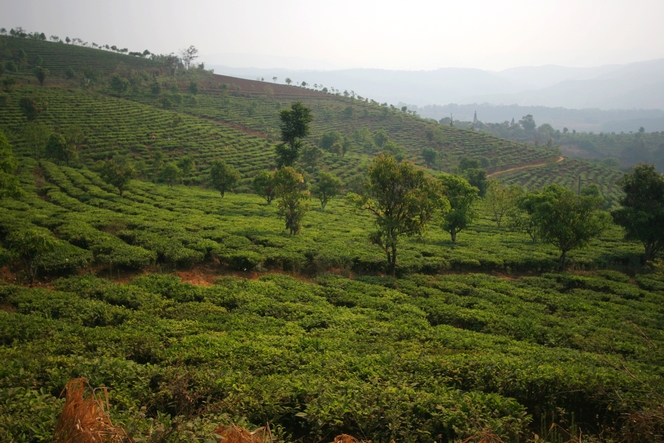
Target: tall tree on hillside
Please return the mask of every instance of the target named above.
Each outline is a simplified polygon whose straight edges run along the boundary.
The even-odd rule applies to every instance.
[[[198,49],[192,45],[188,48],[180,51],[180,57],[184,65],[185,69],[190,69],[192,63],[198,56]]]
[[[309,192],[304,189],[305,185],[303,176],[297,172],[294,168],[285,166],[274,173],[275,192],[278,202],[279,213],[284,219],[286,223],[286,227],[289,231],[290,235],[295,235],[299,233],[301,229],[301,220],[308,210]]]
[[[485,203],[498,227],[500,227],[504,216],[516,205],[516,201],[521,194],[522,190],[516,185],[507,187],[503,182],[496,180],[491,180],[488,185],[485,199]]]
[[[442,229],[450,233],[452,242],[456,242],[457,233],[466,228],[474,221],[477,216],[477,212],[475,208],[475,204],[478,198],[479,190],[462,177],[454,175],[443,175],[439,179],[443,189],[443,194],[448,198],[450,209],[444,215],[442,225]]]
[[[5,196],[12,197],[18,197],[22,193],[19,181],[15,174],[15,170],[17,169],[19,164],[16,158],[14,157],[11,146],[3,132],[0,131],[0,198]]]
[[[559,260],[559,268],[562,272],[566,266],[566,254],[571,250],[584,247],[607,227],[610,221],[610,217],[607,213],[600,211],[603,199],[593,196],[580,196],[569,190],[558,185],[551,184],[533,198],[533,221],[540,239],[557,247],[561,252]]]
[[[35,76],[38,80],[40,84],[40,86],[43,86],[46,78],[50,73],[51,72],[47,69],[41,66],[36,66],[33,70],[33,72]]]
[[[263,170],[256,175],[252,183],[252,187],[255,193],[265,199],[268,205],[270,204],[275,197],[275,191],[276,193],[274,178],[274,174],[269,171]]]
[[[63,162],[68,166],[71,161],[76,159],[78,155],[75,145],[67,142],[66,138],[62,134],[54,133],[50,135],[46,145],[45,152],[46,157],[51,159],[58,163]]]
[[[318,183],[313,187],[312,192],[313,196],[319,199],[321,206],[321,210],[324,211],[326,206],[330,199],[339,194],[341,190],[342,184],[340,179],[332,174],[327,172],[320,172]]]
[[[627,239],[640,241],[644,245],[645,251],[644,257],[645,262],[653,260],[660,251],[664,250],[664,177],[658,173],[652,165],[641,164],[636,167],[619,182],[625,194],[620,200],[621,208],[612,212],[615,222],[625,229]]]
[[[232,189],[240,178],[240,174],[233,166],[228,164],[222,159],[213,160],[210,171],[210,182],[215,189],[221,193],[222,198],[224,197],[226,192],[232,190]]]
[[[367,210],[374,215],[377,230],[370,235],[371,242],[381,248],[386,254],[389,274],[395,277],[399,239],[404,236],[411,236],[420,234],[431,220],[434,213],[437,209],[444,207],[446,203],[440,194],[437,184],[426,176],[424,171],[407,162],[398,162],[394,157],[383,154],[374,159],[368,171],[369,180],[366,186],[366,196],[351,195],[351,199],[355,202],[358,207]]]
[[[281,110],[279,115],[280,119],[281,138],[283,142],[276,146],[277,161],[278,167],[287,166],[292,166],[297,159],[302,145],[301,139],[309,134],[309,125],[313,119],[310,109],[298,101],[292,104],[290,108]]]
[[[129,183],[131,179],[135,177],[137,172],[134,166],[126,161],[125,159],[116,158],[111,161],[105,161],[100,164],[99,170],[100,177],[106,182],[118,188],[119,194],[122,197],[127,184]]]

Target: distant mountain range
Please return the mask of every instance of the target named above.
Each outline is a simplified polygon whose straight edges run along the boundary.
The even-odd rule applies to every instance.
[[[251,79],[264,78],[266,82],[272,82],[274,76],[280,84],[288,77],[298,84],[305,80],[310,87],[314,84],[349,92],[353,91],[361,96],[392,104],[407,104],[418,109],[421,115],[436,118],[433,114],[427,115],[424,107],[428,105],[467,104],[480,104],[498,106],[543,107],[577,109],[595,108],[601,110],[664,110],[664,58],[649,61],[620,65],[611,65],[589,68],[574,68],[551,65],[513,68],[498,72],[461,68],[447,68],[430,71],[397,71],[373,69],[315,70],[299,70],[229,67],[221,65],[206,64],[218,73]],[[635,113],[623,113],[617,116],[621,121],[634,120],[629,127],[645,118],[652,130],[664,130],[664,117],[659,113],[639,112]],[[600,129],[602,124],[614,122],[611,118],[602,118],[601,124],[585,122],[595,129]],[[584,122],[566,121],[567,127],[584,127]]]

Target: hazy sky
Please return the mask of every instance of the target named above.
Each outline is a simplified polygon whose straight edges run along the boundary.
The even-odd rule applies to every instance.
[[[294,58],[312,60],[310,67],[353,67],[418,70],[446,67],[468,67],[496,70],[512,67],[551,64],[582,67],[639,61],[664,57],[664,0],[330,0],[326,1],[276,0],[152,0],[0,0],[0,26],[9,29],[17,26],[51,35],[77,37],[92,43],[115,45],[134,51],[148,49],[153,52],[170,53],[194,44],[203,56],[217,54],[237,54],[228,58],[229,64],[241,54],[273,56],[251,58],[272,67],[299,68]],[[207,57],[211,61],[222,64],[225,57]]]

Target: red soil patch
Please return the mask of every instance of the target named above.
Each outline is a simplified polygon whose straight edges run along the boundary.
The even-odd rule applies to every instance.
[[[549,163],[546,161],[535,161],[537,162],[532,162],[524,164],[519,166],[501,170],[495,171],[489,174],[487,174],[487,178],[508,172],[534,167],[539,167],[547,165]],[[560,163],[565,159],[561,155],[556,161],[556,163]]]

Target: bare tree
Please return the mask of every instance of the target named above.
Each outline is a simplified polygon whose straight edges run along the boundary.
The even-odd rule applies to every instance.
[[[198,58],[198,49],[192,45],[188,48],[180,51],[180,55],[186,69],[190,68],[192,62],[197,58]]]

